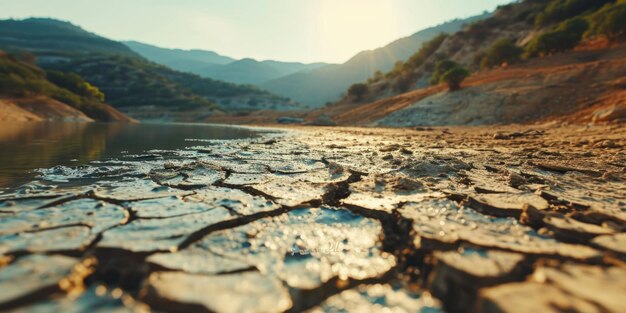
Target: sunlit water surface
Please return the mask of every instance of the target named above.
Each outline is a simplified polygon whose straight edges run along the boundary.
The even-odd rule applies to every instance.
[[[206,145],[202,140],[211,139],[236,139],[254,137],[257,133],[250,129],[235,127],[200,124],[132,124],[110,123],[62,123],[3,123],[0,127],[0,188],[5,190],[19,186],[36,178],[38,174],[37,169],[48,168],[59,165],[70,166],[80,165],[95,160],[115,159],[125,155],[140,154],[153,149],[167,150]]]

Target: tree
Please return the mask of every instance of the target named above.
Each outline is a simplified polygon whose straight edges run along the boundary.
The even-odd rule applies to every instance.
[[[583,35],[589,26],[588,22],[582,18],[578,17],[564,21],[555,30],[546,32],[533,39],[526,47],[525,51],[525,56],[528,58],[560,52],[573,49],[580,41]]]
[[[436,65],[430,80],[431,85],[434,85],[440,83],[442,75],[451,69],[460,65],[456,62],[448,59],[444,59],[444,60],[439,61]]]
[[[357,101],[361,100],[363,96],[367,93],[368,89],[368,85],[361,83],[358,83],[351,85],[348,90],[348,94],[356,98]]]
[[[60,87],[68,90],[80,96],[95,99],[99,101],[104,101],[104,94],[96,87],[83,80],[82,77],[77,74],[73,73],[66,73],[59,71],[47,71],[47,77],[51,82]]]
[[[523,52],[523,49],[514,44],[512,41],[506,38],[502,38],[494,43],[488,50],[486,54],[481,61],[481,67],[485,68],[490,67],[503,65],[501,64],[505,63],[512,63],[520,59]]]
[[[454,91],[460,89],[463,80],[470,75],[470,72],[466,69],[460,66],[457,66],[444,73],[441,77],[441,82],[445,82],[448,86],[450,91]]]

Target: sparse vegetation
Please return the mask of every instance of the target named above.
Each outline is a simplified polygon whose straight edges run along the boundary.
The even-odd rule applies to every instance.
[[[565,21],[558,26],[555,30],[546,32],[533,39],[526,47],[525,57],[535,57],[573,49],[581,40],[583,35],[589,26],[588,22],[584,19],[580,17],[576,17]]]
[[[97,88],[87,83],[79,76],[75,74],[66,74],[59,72],[52,73],[51,76],[55,77],[56,82],[50,81],[44,71],[32,64],[23,62],[8,54],[0,53],[0,93],[6,95],[17,97],[24,97],[44,95],[62,102],[82,111],[91,117],[97,119],[108,114],[102,114],[106,109],[102,106],[101,102],[104,96]]]
[[[523,52],[523,49],[507,38],[503,38],[495,42],[488,50],[486,54],[482,59],[480,64],[482,68],[486,68],[495,66],[499,66],[505,63],[512,63],[520,59]]]
[[[59,71],[48,71],[47,76],[48,80],[60,87],[69,90],[77,95],[98,100],[99,101],[104,101],[104,94],[96,87],[83,80],[80,76],[74,73],[66,73]]]
[[[463,80],[470,75],[470,72],[466,69],[460,66],[456,66],[445,72],[441,77],[441,82],[445,82],[447,84],[450,91],[454,91],[460,89]]]
[[[411,56],[406,62],[404,66],[406,68],[414,69],[420,66],[440,47],[443,42],[449,35],[442,33],[429,41],[424,43],[418,52]]]
[[[603,36],[612,41],[626,38],[626,1],[619,1],[618,3],[605,5],[599,10],[592,14],[589,18],[589,28],[584,37]]]
[[[541,27],[548,25],[578,16],[588,11],[597,9],[608,3],[614,2],[616,0],[552,0],[543,11],[536,16],[535,23],[536,26]]]

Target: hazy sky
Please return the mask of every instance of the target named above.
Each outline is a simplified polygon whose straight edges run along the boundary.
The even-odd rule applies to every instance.
[[[210,50],[236,58],[249,57],[261,60],[268,59],[309,62],[343,62],[361,50],[377,48],[401,37],[409,35],[421,29],[459,17],[469,17],[512,0],[0,0],[0,18],[52,17],[69,21],[97,34],[116,40],[135,40],[164,47],[188,49],[196,48]]]

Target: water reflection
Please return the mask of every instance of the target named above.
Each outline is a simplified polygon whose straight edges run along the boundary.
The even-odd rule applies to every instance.
[[[39,168],[46,168],[58,165],[79,165],[93,160],[115,158],[125,153],[135,154],[154,149],[178,149],[194,145],[202,145],[202,142],[190,142],[185,139],[232,139],[252,137],[255,133],[248,129],[232,127],[197,124],[131,124],[109,123],[4,123],[0,128],[0,188],[13,187],[32,180],[37,174],[32,170]]]

